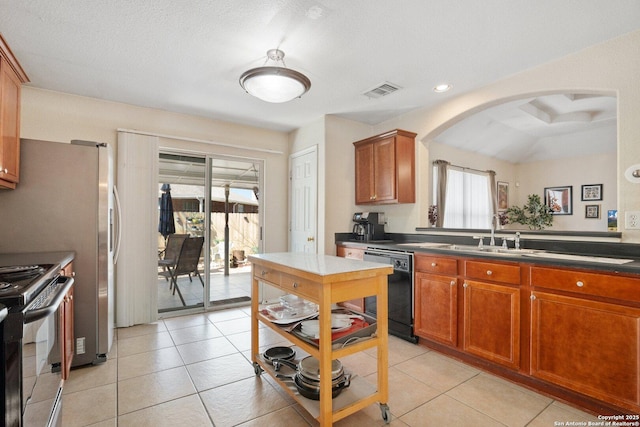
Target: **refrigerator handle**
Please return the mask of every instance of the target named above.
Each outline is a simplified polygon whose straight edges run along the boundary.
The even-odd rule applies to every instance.
[[[114,184],[113,191],[114,199],[116,211],[115,226],[115,239],[113,259],[113,263],[116,264],[118,259],[120,249],[121,237],[121,217],[122,219],[121,210],[121,206],[118,191],[116,186]]]

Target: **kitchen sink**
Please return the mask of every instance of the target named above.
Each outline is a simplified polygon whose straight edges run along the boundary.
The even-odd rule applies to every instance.
[[[576,261],[593,262],[603,263],[610,264],[623,264],[635,261],[632,259],[628,259],[612,258],[595,256],[581,255],[566,254],[535,251],[535,252],[523,254],[524,256],[540,258],[555,259]]]
[[[441,249],[448,248],[453,245],[448,243],[426,242],[422,242],[418,243],[402,243],[397,245],[400,246],[404,246],[422,248],[432,248]]]
[[[500,246],[482,246],[482,247],[474,245],[461,245],[453,244],[448,247],[442,249],[449,249],[459,251],[482,252],[501,255],[520,255],[531,254],[537,252],[533,250],[525,249],[505,248]]]
[[[501,256],[519,256],[550,259],[574,261],[593,262],[609,264],[616,264],[620,265],[635,261],[632,259],[627,259],[603,257],[597,256],[568,254],[549,252],[543,250],[525,249],[505,248],[501,246],[483,246],[454,244],[430,242],[423,242],[419,243],[405,243],[400,245],[409,247],[427,249],[427,248],[447,250],[463,252],[484,253]]]

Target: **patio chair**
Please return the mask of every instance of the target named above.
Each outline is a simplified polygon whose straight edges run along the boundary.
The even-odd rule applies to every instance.
[[[191,274],[197,275],[204,288],[204,282],[198,270],[198,266],[204,242],[204,237],[189,237],[185,239],[176,262],[175,266],[171,272],[171,278],[173,289],[173,295],[177,291],[183,305],[183,306],[187,306],[178,285],[178,277],[182,275],[188,275],[191,281]]]
[[[183,243],[188,236],[187,234],[170,234],[167,239],[165,249],[158,254],[162,257],[158,261],[158,266],[163,268],[163,272],[161,273],[165,278],[167,282],[172,275],[171,271],[175,266],[182,247]]]

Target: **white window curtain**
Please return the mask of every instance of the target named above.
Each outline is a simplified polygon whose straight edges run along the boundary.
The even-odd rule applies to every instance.
[[[157,198],[158,152],[158,137],[142,135],[119,131],[117,151],[117,184],[121,208],[121,236],[119,257],[116,266],[116,327],[124,327],[151,322],[157,320],[157,234],[158,202]]]
[[[450,228],[490,228],[493,207],[492,206],[489,173],[458,168],[452,165],[448,169],[446,192],[446,210],[443,216],[443,227]]]

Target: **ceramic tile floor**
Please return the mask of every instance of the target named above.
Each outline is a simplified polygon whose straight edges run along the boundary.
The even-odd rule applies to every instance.
[[[209,282],[211,287],[210,296],[212,301],[228,300],[233,298],[246,297],[251,297],[251,264],[246,264],[236,268],[229,268],[229,276],[225,276],[221,268],[214,269],[211,274]],[[202,285],[197,277],[193,277],[191,281],[187,275],[178,276],[178,285],[188,308],[198,306],[202,307],[203,296],[204,296]],[[184,308],[177,293],[173,293],[169,286],[169,282],[163,277],[158,275],[158,310],[164,311],[173,310],[180,310]]]
[[[64,427],[85,426],[206,426],[281,427],[314,426],[318,424],[285,393],[265,375],[256,378],[249,360],[250,340],[249,306],[200,314],[169,318],[150,324],[118,329],[117,338],[106,362],[100,365],[74,369],[65,385],[63,400],[63,423]],[[392,417],[391,426],[554,426],[556,422],[579,421],[597,421],[593,416],[419,346],[390,337],[389,362],[389,405]],[[375,349],[341,359],[345,369],[375,383],[376,368]],[[336,426],[384,426],[378,405],[371,406],[338,422]],[[260,331],[260,343],[266,347],[287,343],[270,329],[262,327]]]
[[[242,297],[250,297],[251,293],[251,279],[250,281],[251,267],[249,263],[236,268],[229,268],[229,276],[224,276],[222,268],[214,269],[210,275],[210,297],[212,301],[219,301]],[[178,277],[178,286],[181,291],[187,307],[183,306],[178,294],[173,292],[169,287],[169,281],[165,278],[159,275],[158,280],[158,309],[162,311],[188,308],[196,306],[202,307],[203,299],[203,287],[199,279],[194,276],[191,281],[187,275],[182,275]]]

